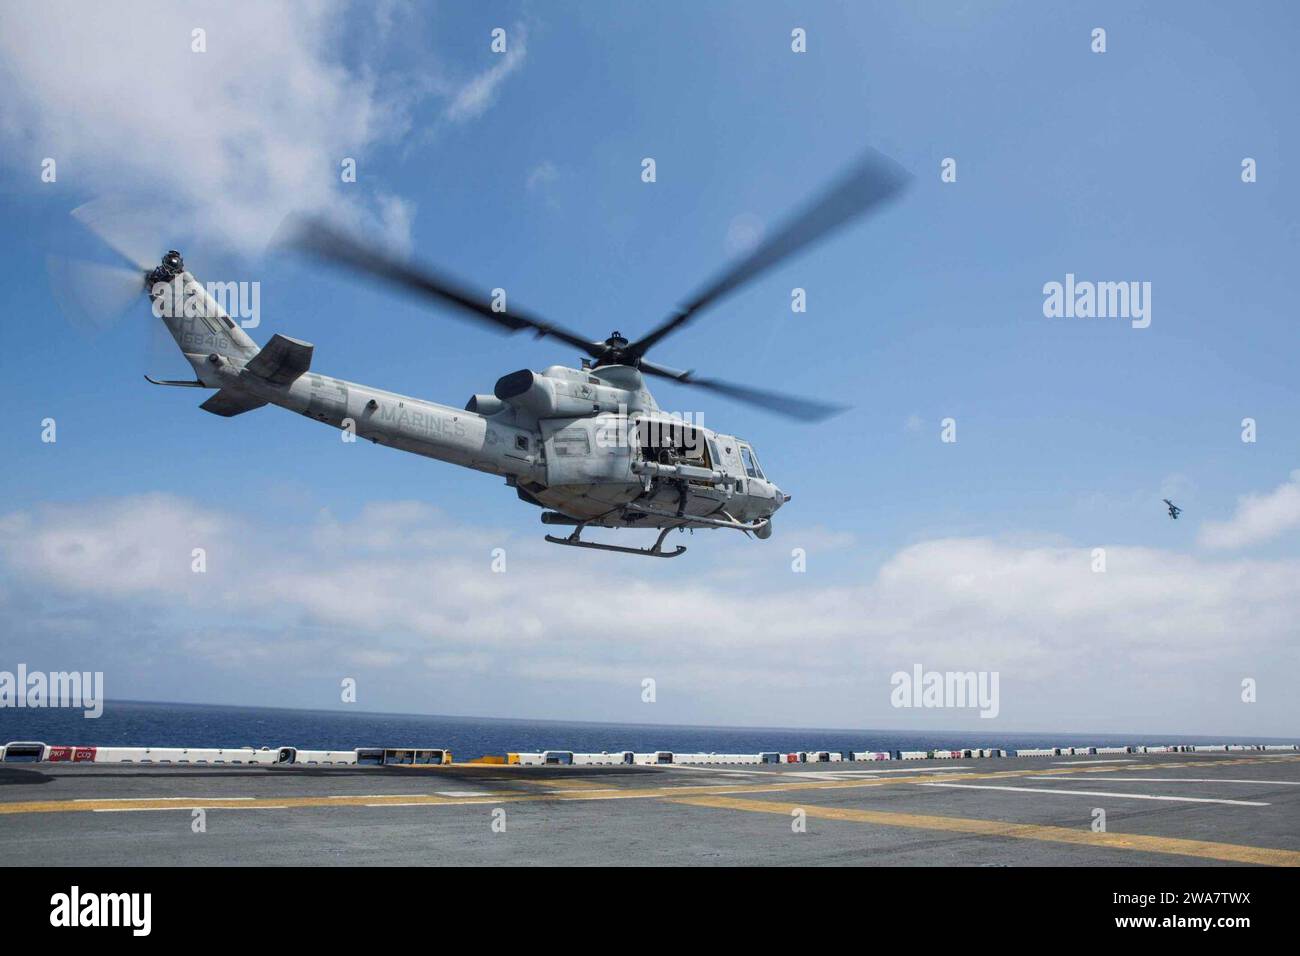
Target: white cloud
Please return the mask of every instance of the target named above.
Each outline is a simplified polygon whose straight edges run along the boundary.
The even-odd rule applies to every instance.
[[[763,239],[765,228],[762,220],[752,213],[742,213],[732,218],[728,226],[724,242],[724,246],[728,255],[739,256],[753,251]]]
[[[174,3],[47,4],[7,11],[0,41],[7,90],[4,129],[23,144],[22,151],[58,160],[61,182],[88,194],[144,191],[165,208],[175,207],[243,250],[263,247],[285,214],[295,209],[332,209],[370,226],[409,227],[406,217],[393,217],[394,197],[377,197],[389,209],[385,224],[372,205],[341,189],[339,163],[347,156],[362,161],[374,144],[401,134],[409,123],[401,100],[384,94],[372,64],[346,65],[339,53],[346,19],[339,7],[323,3],[238,5],[203,3],[187,5],[182,16]],[[191,30],[205,29],[207,52],[192,52]]]
[[[783,706],[794,723],[861,724],[865,714],[888,714],[886,674],[918,664],[941,670],[995,670],[1003,673],[1004,712],[1043,727],[1068,699],[1117,721],[1186,704],[1190,670],[1285,677],[1300,606],[1300,561],[1207,560],[1148,548],[1108,547],[1107,573],[1092,573],[1091,549],[975,538],[929,540],[895,552],[872,577],[841,583],[794,573],[783,586],[710,574],[707,550],[666,574],[625,559],[567,552],[491,529],[465,526],[426,504],[374,503],[349,521],[325,513],[303,526],[265,523],[170,496],[153,495],[12,513],[0,519],[0,566],[20,587],[26,603],[0,600],[0,629],[57,619],[69,599],[95,602],[98,620],[117,620],[125,612],[168,620],[168,630],[148,645],[153,656],[173,655],[188,672],[218,668],[234,686],[272,667],[277,675],[338,675],[362,667],[393,695],[370,705],[397,707],[421,686],[454,687],[491,712],[511,714],[524,693],[551,704],[553,716],[610,717],[583,709],[583,697],[657,677],[662,692],[707,702],[718,720],[777,720]],[[1241,706],[1229,681],[1220,692],[1217,712],[1237,714]],[[207,549],[207,574],[191,573],[191,548]],[[1006,704],[1011,693],[1042,698],[1037,709]],[[491,551],[506,548],[507,573],[491,572]],[[1217,710],[1198,700],[1194,717]]]
[[[531,191],[539,187],[555,182],[558,177],[558,170],[553,162],[546,160],[536,165],[530,170],[526,179],[526,188]]]
[[[60,184],[80,199],[107,194],[147,202],[160,234],[176,223],[194,223],[242,252],[260,252],[288,212],[325,212],[351,226],[378,233],[396,248],[408,247],[413,207],[407,200],[373,186],[368,174],[377,148],[400,141],[411,128],[414,106],[428,96],[444,98],[457,118],[466,120],[485,111],[502,79],[522,63],[523,37],[516,53],[462,88],[444,81],[436,58],[427,57],[406,70],[392,66],[404,32],[396,20],[416,14],[389,3],[350,6],[319,2],[238,4],[203,2],[185,4],[142,1],[129,3],[52,3],[4,6],[0,34],[0,129],[11,163],[35,177],[42,157],[56,159]],[[357,162],[357,182],[342,183],[340,163],[347,157]],[[206,30],[206,53],[193,52],[191,30]]]
[[[819,525],[812,525],[790,530],[786,536],[791,547],[801,547],[808,553],[821,553],[846,549],[857,543],[857,536],[851,531]]]
[[[517,23],[507,36],[507,51],[495,55],[499,62],[462,85],[445,112],[446,118],[454,122],[461,122],[481,116],[493,103],[503,82],[523,65],[526,57],[526,29]]]
[[[1271,491],[1263,494],[1249,494],[1239,498],[1235,514],[1227,522],[1207,522],[1200,528],[1199,541],[1202,546],[1213,549],[1238,549],[1269,541],[1300,527],[1300,468],[1291,473],[1290,479]]]
[[[63,590],[113,598],[157,595],[180,589],[194,577],[190,569],[196,546],[227,555],[234,542],[231,523],[225,516],[194,507],[190,502],[164,494],[117,500],[93,517],[82,509],[72,509],[61,519],[54,510],[31,513],[13,513],[0,518],[0,541],[7,563],[23,566],[39,578]]]

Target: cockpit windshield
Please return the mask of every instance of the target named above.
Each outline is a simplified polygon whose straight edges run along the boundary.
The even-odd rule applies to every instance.
[[[764,479],[764,476],[755,454],[750,446],[741,444],[740,449],[744,468],[748,477],[753,478]]]

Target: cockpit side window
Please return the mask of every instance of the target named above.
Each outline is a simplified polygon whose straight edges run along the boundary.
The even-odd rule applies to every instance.
[[[722,458],[719,452],[716,442],[710,437],[707,442],[711,458],[711,467],[715,469],[721,469],[724,467]]]
[[[755,455],[750,447],[746,445],[740,445],[743,466],[748,477],[761,479],[764,477],[759,466]]]

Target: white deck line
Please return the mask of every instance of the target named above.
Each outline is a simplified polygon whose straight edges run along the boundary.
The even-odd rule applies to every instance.
[[[1272,805],[1265,802],[1211,798],[1185,797],[1180,796],[1068,790],[1052,788],[1001,786],[991,785],[947,783],[925,783],[918,786],[989,790],[1054,795],[1086,796],[1108,798],[1136,799],[1179,802],[1219,804],[1262,807]]]
[[[1103,782],[1113,781],[1128,782],[1155,783],[1219,783],[1296,786],[1300,786],[1300,781],[1269,780],[1257,779],[1195,778],[1141,777],[1119,777],[1107,775],[1095,778]],[[1079,780],[1078,775],[1039,775],[1035,779],[1056,780]]]

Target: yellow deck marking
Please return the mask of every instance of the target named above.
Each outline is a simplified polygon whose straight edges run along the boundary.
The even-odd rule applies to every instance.
[[[949,772],[919,770],[915,775],[849,780],[792,780],[773,773],[772,782],[700,786],[672,785],[632,788],[603,788],[593,784],[607,781],[539,777],[519,782],[559,789],[540,792],[499,791],[472,797],[454,797],[435,794],[333,795],[294,797],[179,797],[78,799],[0,803],[0,814],[168,810],[193,808],[253,810],[359,806],[384,807],[496,805],[502,802],[575,801],[659,799],[669,803],[786,815],[798,807],[814,818],[1014,839],[1025,839],[1265,865],[1300,866],[1300,851],[1133,834],[1095,833],[1089,830],[978,819],[795,804],[747,799],[740,795],[865,788],[882,786],[934,783],[953,779]],[[1094,765],[1032,769],[1010,769],[961,775],[963,780],[1079,774],[1100,775],[1195,766],[1204,769],[1204,761],[1192,763],[1157,762],[1100,768]],[[1215,767],[1300,760],[1300,756],[1276,755],[1218,760]]]
[[[928,830],[936,830],[981,836],[1032,840],[1186,856],[1240,863],[1279,866],[1300,866],[1300,852],[1185,839],[1108,832],[1095,833],[1090,830],[1031,824],[1018,824],[987,820],[793,804],[713,796],[671,798],[668,802],[704,807],[789,815],[798,808],[812,818]]]
[[[520,781],[520,783],[548,788],[551,792],[572,791],[589,791],[595,789],[610,789],[599,787],[599,783],[609,782],[603,778],[595,779],[567,779],[560,777],[553,779],[548,779],[544,777],[538,777],[532,779]]]
[[[843,780],[797,780],[783,783],[784,774],[771,774],[772,783],[746,783],[702,785],[665,785],[635,788],[606,788],[593,786],[598,782],[609,782],[603,774],[599,781],[539,777],[518,782],[547,787],[549,792],[496,791],[469,798],[454,798],[430,794],[356,795],[333,794],[296,797],[199,797],[191,798],[157,797],[0,802],[0,815],[12,814],[69,812],[128,806],[138,809],[215,808],[226,806],[292,808],[409,805],[468,805],[503,802],[675,798],[862,788],[937,782],[953,779],[951,772],[918,770],[915,775]],[[961,775],[962,781],[1065,774],[1070,768],[1055,767],[1040,769],[1011,769]],[[1189,765],[1170,763],[1125,764],[1122,771],[1171,768]],[[1221,765],[1262,762],[1270,758],[1249,758],[1242,760],[1222,761]],[[1114,772],[1089,766],[1089,773]],[[1300,761],[1300,756],[1271,758]]]
[[[100,813],[137,812],[147,812],[160,810],[170,810],[183,811],[193,809],[187,805],[174,805],[160,808],[154,807],[125,807],[121,806],[98,808],[94,808],[91,812]],[[236,811],[247,810],[252,811],[289,809],[289,807],[280,804],[262,805],[252,805],[245,804],[216,807],[205,806],[204,809],[218,809]]]

